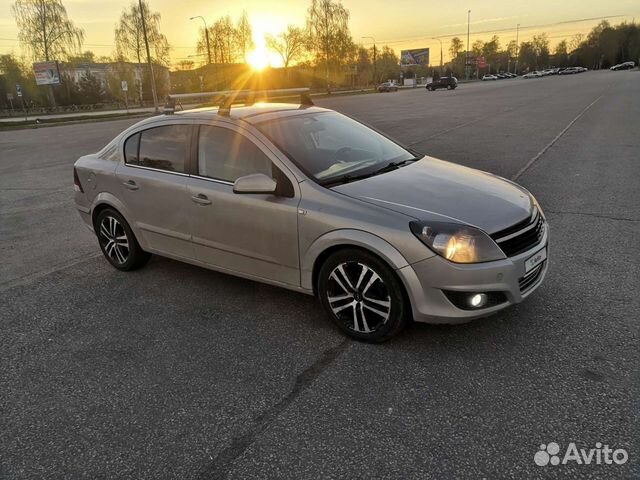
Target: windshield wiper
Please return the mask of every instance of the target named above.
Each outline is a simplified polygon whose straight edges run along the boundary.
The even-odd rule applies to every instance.
[[[366,178],[370,177],[400,168],[400,167],[412,162],[419,161],[422,157],[415,157],[410,159],[394,162],[390,162],[378,169],[366,173],[356,174],[347,174],[321,182],[321,185],[328,187]]]
[[[372,173],[368,173],[364,174],[348,174],[344,175],[321,182],[321,186],[329,187],[350,182],[353,181],[362,179],[367,178],[373,175]]]
[[[399,168],[411,162],[414,162],[421,159],[417,157],[413,158],[404,160],[396,162],[390,162],[384,166],[370,173],[370,175],[375,175],[388,172]]]

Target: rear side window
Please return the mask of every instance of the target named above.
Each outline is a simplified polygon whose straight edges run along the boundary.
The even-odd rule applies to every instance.
[[[189,153],[191,129],[191,125],[171,125],[159,127],[151,128],[140,133],[139,147],[138,151],[137,164],[141,166],[175,172],[184,173]],[[125,146],[126,153],[128,143],[135,137],[131,137]]]
[[[138,150],[140,134],[138,133],[128,138],[125,143],[125,162],[129,164],[139,164],[138,157]]]
[[[226,128],[201,125],[198,146],[198,175],[226,181],[233,182],[238,178],[249,174],[262,173],[272,177],[272,162],[252,141],[240,134]]]

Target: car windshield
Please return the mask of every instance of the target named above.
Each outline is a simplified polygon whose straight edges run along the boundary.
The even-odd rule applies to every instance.
[[[261,131],[307,174],[312,176],[322,184],[327,184],[347,175],[351,177],[372,173],[392,163],[403,162],[414,159],[414,155],[389,139],[369,128],[345,116],[335,112],[318,112],[262,122],[255,126]]]

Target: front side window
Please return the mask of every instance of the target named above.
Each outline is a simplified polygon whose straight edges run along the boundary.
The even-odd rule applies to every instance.
[[[249,174],[262,173],[272,177],[272,162],[253,142],[243,135],[226,128],[203,125],[200,128],[198,147],[198,174],[205,177],[232,182],[238,178]]]
[[[138,151],[140,134],[138,133],[126,139],[124,151],[125,151],[125,162],[129,164],[133,164],[135,165],[139,164],[138,157]]]
[[[140,139],[138,164],[142,166],[174,172],[184,173],[186,163],[188,158],[190,145],[191,125],[169,125],[159,127],[151,128],[140,133]]]
[[[323,184],[347,174],[352,175],[376,170],[392,162],[401,162],[413,159],[414,155],[407,150],[373,130],[347,117],[335,112],[323,112],[310,114],[293,116],[275,120],[268,120],[255,126],[305,171]]]

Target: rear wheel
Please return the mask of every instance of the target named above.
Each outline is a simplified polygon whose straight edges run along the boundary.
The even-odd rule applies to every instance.
[[[370,253],[355,249],[346,249],[335,253],[326,260],[319,273],[318,294],[326,313],[343,332],[355,339],[370,342],[382,342],[396,335],[406,326],[408,313],[402,285],[392,270],[382,261]]]
[[[107,208],[99,213],[95,223],[97,235],[100,247],[105,257],[111,265],[120,270],[125,271],[134,270],[143,266],[150,259],[150,254],[142,250],[135,237],[131,229],[120,213],[113,209]]]

